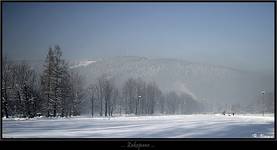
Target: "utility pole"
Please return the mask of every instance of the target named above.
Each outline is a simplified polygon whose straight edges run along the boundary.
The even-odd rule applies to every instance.
[[[265,90],[263,90],[261,91],[262,95],[262,107],[263,115],[264,117],[264,111],[265,113],[264,106],[265,108],[264,103],[264,98]]]

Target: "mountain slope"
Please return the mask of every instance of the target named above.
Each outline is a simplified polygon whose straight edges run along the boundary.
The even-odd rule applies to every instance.
[[[86,83],[91,83],[96,81],[98,77],[104,74],[114,78],[115,82],[120,85],[129,78],[141,78],[147,81],[156,81],[157,83],[163,91],[169,91],[173,90],[180,93],[183,92],[189,94],[199,101],[203,101],[219,103],[239,103],[250,102],[257,98],[261,89],[265,89],[269,91],[273,89],[273,77],[269,76],[269,77],[259,74],[240,70],[221,66],[192,63],[183,60],[171,59],[150,59],[143,57],[114,57],[112,58],[107,58],[95,60],[95,62],[82,67],[77,67],[73,69],[78,71],[85,77],[87,81]]]
[[[268,75],[259,73],[240,70],[227,67],[203,64],[193,63],[187,61],[175,59],[151,59],[143,57],[136,57],[122,57],[100,58],[91,60],[79,61],[69,61],[72,70],[78,71],[85,79],[86,86],[91,83],[95,82],[97,78],[105,74],[110,77],[114,78],[115,83],[120,86],[129,78],[141,78],[146,81],[155,81],[164,92],[173,91],[180,93],[184,92],[192,96],[197,100],[209,104],[218,104],[222,105],[235,103],[244,104],[250,104],[261,98],[260,90],[265,90],[268,92],[273,92],[273,73]],[[25,61],[40,73],[43,67],[43,61]]]

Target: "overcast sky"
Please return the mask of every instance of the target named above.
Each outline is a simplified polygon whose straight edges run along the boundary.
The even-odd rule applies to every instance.
[[[59,43],[64,53],[65,59],[88,59],[100,57],[115,56],[143,56],[153,58],[177,58],[195,62],[206,63],[221,65],[243,69],[247,68],[254,70],[273,70],[274,32],[274,7],[273,3],[19,3],[3,3],[3,54],[11,59],[44,59],[49,47]]]

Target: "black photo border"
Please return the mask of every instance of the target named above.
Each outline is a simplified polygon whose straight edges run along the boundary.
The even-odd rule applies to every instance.
[[[79,1],[73,0],[43,1],[45,0],[31,1],[9,1],[1,1],[1,90],[2,88],[2,61],[3,55],[2,57],[3,43],[3,4],[8,3],[69,3],[92,3],[96,2],[111,3],[125,2],[132,3],[149,3],[147,2],[156,3],[192,3],[190,2],[197,3],[257,3],[272,3],[274,6],[274,48],[273,52],[274,56],[274,138],[3,138],[2,123],[2,106],[1,109],[1,133],[0,144],[7,141],[7,143],[15,141],[23,142],[32,141],[36,141],[55,142],[59,141],[66,142],[71,142],[75,141],[80,142],[92,142],[102,147],[101,149],[114,145],[121,149],[140,149],[165,148],[164,145],[171,145],[171,147],[166,147],[172,149],[176,142],[178,143],[182,142],[208,142],[212,143],[219,142],[248,142],[248,144],[255,145],[254,142],[271,143],[277,143],[276,134],[276,74],[275,70],[276,66],[276,20],[276,0],[255,1],[257,0],[247,1],[245,0],[241,1],[235,0],[231,1],[231,0],[224,1],[220,0],[216,1],[212,1],[206,0],[208,1],[199,0],[193,1],[175,0],[171,1],[167,0],[154,0],[150,1],[144,0],[113,0],[115,1],[107,0],[81,0]],[[200,146],[199,143],[192,144],[197,147]],[[108,144],[104,142],[110,143]],[[2,98],[1,103],[2,105]]]

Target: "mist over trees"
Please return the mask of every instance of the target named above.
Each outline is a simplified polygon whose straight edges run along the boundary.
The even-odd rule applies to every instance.
[[[143,115],[162,114],[185,114],[198,113],[202,112],[201,108],[203,107],[200,103],[195,100],[190,96],[185,94],[178,95],[174,92],[167,93],[163,93],[159,88],[155,82],[146,82],[139,78],[130,78],[124,82],[123,87],[118,87],[114,84],[113,79],[109,79],[106,75],[102,75],[94,84],[90,84],[88,88],[88,93],[89,100],[86,102],[90,111],[91,116],[95,116],[95,114],[99,113],[99,116],[111,116],[115,113],[120,115],[123,114]]]
[[[2,117],[25,117],[32,118],[37,116],[54,117],[68,117],[81,115],[86,110],[92,117],[97,116],[103,116],[107,117],[124,114],[129,115],[142,115],[165,114],[189,114],[210,112],[207,104],[198,101],[190,95],[186,93],[177,93],[174,91],[165,92],[161,90],[155,81],[146,81],[141,78],[129,78],[120,86],[114,83],[117,79],[104,74],[98,77],[96,81],[87,85],[84,77],[79,74],[76,70],[70,68],[69,64],[63,59],[61,49],[58,45],[53,48],[50,47],[44,62],[43,68],[41,72],[36,72],[30,65],[25,62],[18,63],[9,60],[5,57],[2,61],[2,82],[1,97]],[[229,111],[239,112],[241,109],[250,112],[274,112],[273,97],[273,93],[265,93],[262,98],[260,96],[257,101],[249,106],[231,105]],[[227,110],[223,105],[220,111]]]

